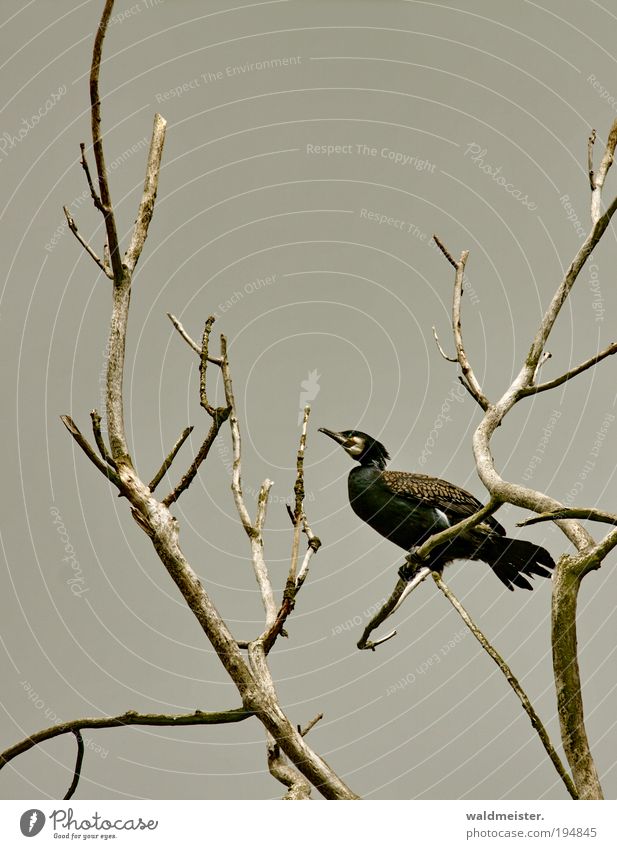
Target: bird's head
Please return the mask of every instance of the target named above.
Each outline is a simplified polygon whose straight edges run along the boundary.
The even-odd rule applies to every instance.
[[[319,432],[323,433],[341,445],[349,456],[364,466],[373,466],[379,469],[384,469],[390,457],[385,447],[379,442],[364,432],[353,430],[349,430],[338,432],[323,428],[319,428]]]

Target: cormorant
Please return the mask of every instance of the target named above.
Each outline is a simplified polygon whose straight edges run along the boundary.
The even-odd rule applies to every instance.
[[[351,507],[358,516],[384,537],[411,553],[432,535],[474,514],[482,505],[472,494],[444,480],[421,474],[385,470],[389,455],[385,447],[367,434],[356,430],[337,431],[318,429],[341,445],[349,456],[360,464],[352,469],[348,478],[348,490]],[[531,590],[532,585],[527,578],[536,575],[549,578],[555,563],[547,550],[530,542],[508,538],[502,525],[489,515],[484,521],[432,551],[427,564],[434,571],[442,572],[445,566],[456,559],[480,560],[490,565],[497,576],[511,591],[515,586]],[[408,580],[412,575],[407,567],[402,568],[400,575]]]

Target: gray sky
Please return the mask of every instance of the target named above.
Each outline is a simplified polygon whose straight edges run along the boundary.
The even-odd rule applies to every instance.
[[[392,466],[446,477],[485,498],[471,456],[471,435],[480,415],[433,344],[434,324],[447,351],[452,270],[429,241],[437,232],[455,255],[470,249],[464,321],[468,352],[488,397],[497,398],[520,366],[539,318],[589,225],[586,139],[592,125],[604,139],[617,110],[616,16],[596,2],[434,3],[397,0],[289,0],[249,3],[142,0],[118,4],[106,41],[101,79],[106,152],[121,237],[125,239],[136,214],[153,114],[158,109],[169,122],[157,209],[134,284],[126,379],[126,408],[131,449],[141,475],[148,480],[185,425],[196,426],[167,483],[181,474],[209,426],[199,407],[196,358],[175,333],[164,313],[174,311],[197,338],[209,313],[227,336],[244,438],[244,480],[247,496],[268,476],[275,480],[266,536],[268,564],[280,592],[292,543],[284,503],[292,492],[299,409],[306,399],[313,404],[306,463],[308,518],[324,543],[272,662],[280,698],[295,723],[325,712],[310,742],[360,795],[370,798],[564,798],[564,790],[510,688],[430,581],[422,586],[396,617],[397,637],[374,653],[355,649],[364,623],[394,585],[401,552],[358,521],[347,504],[348,458],[316,428],[360,428],[381,439],[392,453]],[[4,285],[0,310],[3,470],[0,747],[59,720],[134,710],[179,712],[238,706],[239,698],[171,581],[123,504],[73,444],[58,418],[68,412],[87,431],[90,409],[102,406],[110,286],[67,230],[61,208],[67,204],[83,233],[100,252],[104,238],[78,162],[80,141],[90,139],[87,82],[92,39],[103,2],[2,2],[3,89],[0,113],[0,172]],[[263,733],[256,721],[228,727],[90,732],[80,798],[272,798],[282,791],[267,773]],[[510,480],[527,482],[570,504],[614,510],[617,420],[612,361],[554,391],[519,405],[493,440],[497,467]],[[230,439],[225,431],[192,489],[178,504],[182,546],[235,634],[243,640],[258,633],[261,607],[229,489]],[[538,580],[536,591],[508,593],[484,564],[458,563],[446,578],[521,680],[555,741],[559,740],[550,662],[550,583]],[[582,585],[578,637],[588,729],[607,797],[616,791],[614,555]],[[546,377],[555,376],[613,341],[617,301],[614,283],[615,234],[612,228],[582,274],[551,338]],[[0,774],[0,795],[6,798],[59,797],[70,783],[75,742],[63,737],[20,757]],[[522,533],[560,555],[565,540],[554,527],[541,526]],[[525,514],[513,507],[498,514],[510,532]],[[617,180],[612,172],[604,194],[614,196]],[[212,395],[223,399],[213,374]]]

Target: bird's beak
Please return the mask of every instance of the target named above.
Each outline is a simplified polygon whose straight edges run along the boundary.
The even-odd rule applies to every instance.
[[[346,443],[347,441],[346,437],[341,434],[341,433],[324,428],[318,428],[319,432],[323,433],[331,438],[338,443],[342,445]]]

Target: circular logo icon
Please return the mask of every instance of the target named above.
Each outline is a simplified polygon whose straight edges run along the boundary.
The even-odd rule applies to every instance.
[[[42,829],[45,823],[45,816],[41,810],[37,809],[29,809],[23,813],[20,819],[20,828],[23,835],[27,837],[32,837],[38,835]]]

